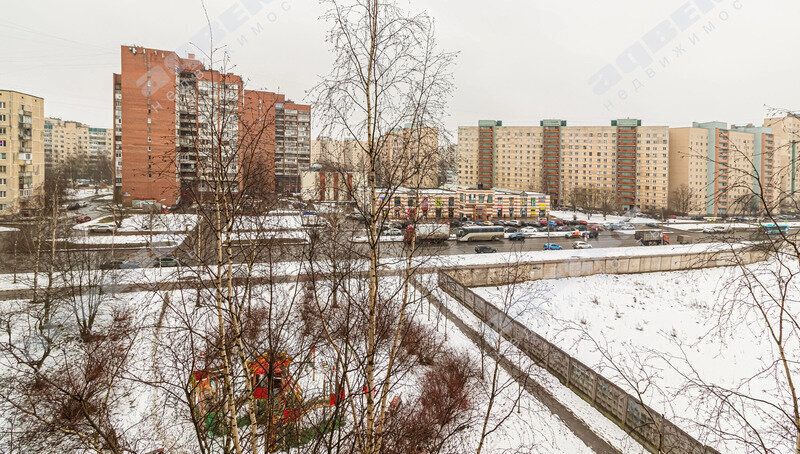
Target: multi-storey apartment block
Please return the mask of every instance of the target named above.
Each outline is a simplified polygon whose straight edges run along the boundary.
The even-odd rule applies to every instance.
[[[641,120],[624,119],[612,121],[610,126],[568,126],[566,120],[542,120],[539,126],[505,126],[499,121],[480,121],[477,127],[460,127],[458,133],[459,185],[481,189],[489,189],[497,186],[520,191],[534,191],[548,194],[556,205],[570,203],[575,194],[589,189],[610,194],[620,208],[662,209],[667,207],[669,151],[669,129],[665,126],[641,126]]]
[[[73,162],[85,165],[100,162],[104,157],[110,160],[113,140],[113,130],[102,128],[94,128],[78,122],[62,120],[58,118],[46,118],[44,125],[44,150],[46,167],[58,166]]]
[[[388,184],[422,188],[434,188],[438,187],[439,169],[439,132],[438,128],[424,126],[414,127],[408,126],[389,133],[385,136],[386,153],[381,152],[381,156],[386,156],[389,165],[383,169]]]
[[[702,123],[693,123],[692,127],[670,129],[670,149],[669,180],[672,205],[680,211],[686,211],[692,214],[702,213],[716,216],[758,211],[759,202],[753,198],[762,196],[770,204],[774,197],[773,178],[774,156],[774,140],[771,129],[749,125],[742,127],[733,126],[729,128],[726,123],[718,122]]]
[[[208,69],[191,54],[186,58],[178,57],[174,52],[122,45],[122,73],[114,75],[114,142],[115,196],[126,203],[154,202],[168,205],[180,200],[202,198],[218,185],[225,185],[227,189],[240,190],[258,173],[262,189],[268,186],[273,190],[276,180],[279,188],[295,192],[300,188],[300,171],[307,169],[310,161],[310,107],[296,104],[275,93],[244,90],[241,77]]]
[[[778,202],[789,207],[796,207],[798,190],[800,190],[800,166],[798,166],[798,149],[800,145],[800,115],[788,115],[783,117],[766,118],[762,125],[771,129],[774,139],[775,160],[774,171],[774,188],[777,193]]]
[[[44,181],[44,102],[43,98],[8,90],[0,90],[0,214],[10,214],[20,209],[24,209],[26,200],[31,197]]]

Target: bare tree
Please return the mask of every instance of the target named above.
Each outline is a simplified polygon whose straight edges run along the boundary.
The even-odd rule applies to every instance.
[[[451,66],[454,55],[438,51],[435,41],[432,20],[424,14],[409,15],[390,0],[360,0],[349,2],[330,0],[325,2],[329,8],[324,17],[332,26],[328,39],[333,47],[335,68],[316,88],[316,105],[330,136],[351,139],[359,143],[364,160],[365,188],[356,205],[363,218],[367,237],[368,281],[364,340],[362,377],[366,392],[363,418],[354,421],[358,450],[367,453],[380,452],[387,418],[389,392],[395,380],[395,367],[408,307],[408,281],[403,286],[402,298],[385,359],[379,353],[379,315],[382,285],[379,270],[381,225],[397,188],[419,182],[425,166],[436,165],[437,161],[426,158],[424,136],[441,121],[446,100],[451,90]],[[399,152],[390,149],[391,133],[401,127],[409,132],[400,138]],[[399,165],[394,156],[413,156],[410,165]],[[381,182],[385,186],[384,199],[377,198]],[[407,256],[410,263],[413,253]]]

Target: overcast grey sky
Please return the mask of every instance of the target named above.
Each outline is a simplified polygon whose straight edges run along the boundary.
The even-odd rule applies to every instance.
[[[456,92],[450,103],[449,127],[476,124],[479,119],[498,119],[509,125],[534,125],[544,118],[562,118],[573,124],[607,124],[610,119],[627,117],[642,118],[645,124],[679,126],[695,121],[760,122],[769,106],[800,110],[800,2],[793,0],[494,0],[410,0],[409,8],[428,11],[437,20],[438,36],[443,49],[461,51],[455,71]],[[205,20],[199,0],[87,1],[37,0],[25,2],[4,2],[0,16],[0,87],[44,96],[46,114],[108,128],[112,123],[111,74],[119,70],[121,43],[172,50],[184,48],[204,29]],[[317,19],[323,11],[316,0],[207,0],[208,13],[225,36],[236,71],[248,80],[250,87],[282,92],[299,102],[331,64],[323,24]]]

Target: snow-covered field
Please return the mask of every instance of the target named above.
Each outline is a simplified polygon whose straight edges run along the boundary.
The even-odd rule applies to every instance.
[[[162,233],[181,232],[186,232],[192,230],[197,223],[197,215],[191,214],[180,214],[172,213],[168,214],[158,213],[151,214],[134,214],[127,217],[123,220],[116,232],[158,232]],[[99,225],[109,225],[114,226],[113,220],[110,215],[98,218],[85,223],[75,225],[72,229],[84,231],[89,230],[91,227]],[[106,222],[99,222],[104,219]]]
[[[86,199],[91,198],[98,195],[108,195],[112,194],[113,190],[109,188],[110,189],[100,189],[97,191],[93,188],[81,188],[77,189],[67,189],[67,198],[70,200],[82,200]]]
[[[693,435],[702,438],[706,433],[694,423],[707,423],[719,400],[691,385],[701,382],[774,401],[782,380],[780,371],[774,368],[775,352],[751,297],[739,287],[742,275],[738,268],[715,268],[680,272],[625,275],[604,275],[522,283],[514,287],[474,289],[498,307],[508,307],[511,314],[529,327],[630,392],[635,392],[637,386],[645,392],[645,402]],[[778,415],[767,406],[753,404],[748,413],[754,426],[765,433],[775,426]],[[773,261],[749,265],[768,282],[777,281],[771,273],[779,271]],[[747,451],[734,441],[702,440],[727,452]],[[789,304],[799,304],[800,290],[793,281],[785,289],[791,294]],[[720,421],[721,426],[740,434],[744,432],[737,419]],[[800,349],[797,332],[789,333],[786,348]],[[765,301],[778,292],[776,287],[768,291],[756,289],[756,297]],[[794,374],[800,373],[800,366],[793,363]],[[776,452],[789,452],[786,445]],[[772,439],[768,443],[780,445],[780,441]]]
[[[73,244],[88,245],[96,244],[109,245],[113,244],[118,245],[138,245],[161,246],[178,246],[185,240],[186,235],[181,234],[162,233],[149,235],[148,234],[126,235],[91,235],[70,237],[68,241]]]
[[[551,215],[563,220],[583,220],[589,222],[603,224],[629,223],[634,224],[660,223],[661,221],[655,219],[644,217],[638,217],[634,216],[628,217],[613,215],[608,215],[604,217],[602,214],[594,214],[590,215],[580,211],[575,212],[571,211],[552,210]]]

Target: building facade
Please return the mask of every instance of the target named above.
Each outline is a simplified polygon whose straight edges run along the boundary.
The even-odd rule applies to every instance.
[[[57,118],[46,118],[44,124],[44,143],[45,163],[47,168],[61,165],[65,165],[69,162],[78,162],[82,164],[95,164],[106,159],[111,160],[113,143],[113,129],[96,128],[74,121],[67,121]]]
[[[381,151],[380,156],[385,156],[388,161],[388,166],[380,165],[385,182],[393,186],[398,185],[419,188],[435,188],[439,186],[439,128],[424,126],[414,127],[408,126],[391,132],[382,137],[382,144],[387,148]]]
[[[548,194],[557,206],[571,203],[576,194],[591,191],[613,199],[620,209],[665,209],[668,201],[669,128],[665,126],[642,126],[640,120],[626,119],[612,121],[610,126],[568,126],[565,120],[551,119],[541,121],[539,126],[504,126],[501,121],[481,120],[476,127],[459,127],[457,151],[459,158],[459,185],[481,189],[497,187]]]
[[[0,214],[11,214],[26,207],[26,200],[34,195],[44,182],[45,164],[44,141],[44,98],[9,90],[0,90]]]
[[[184,59],[169,51],[130,46],[121,46],[121,72],[113,77],[114,107],[114,145],[115,197],[126,204],[155,203],[170,205],[182,200],[202,198],[218,185],[235,190],[248,189],[250,180],[258,179],[261,188],[278,186],[290,191],[300,189],[300,169],[307,168],[310,161],[310,107],[295,104],[276,93],[245,90],[240,76],[208,69],[191,54]]]
[[[774,199],[773,175],[775,142],[770,128],[747,126],[730,126],[722,122],[695,123],[692,127],[670,128],[670,174],[669,178],[671,205],[679,211],[691,214],[706,214],[715,216],[729,214],[752,213],[759,210],[759,202],[752,198],[762,196],[770,204]]]
[[[775,159],[774,172],[774,184],[777,201],[780,205],[788,207],[796,207],[797,193],[800,188],[800,166],[798,166],[798,148],[800,144],[800,115],[787,115],[783,117],[768,118],[764,119],[763,126],[771,129],[774,140]]]

